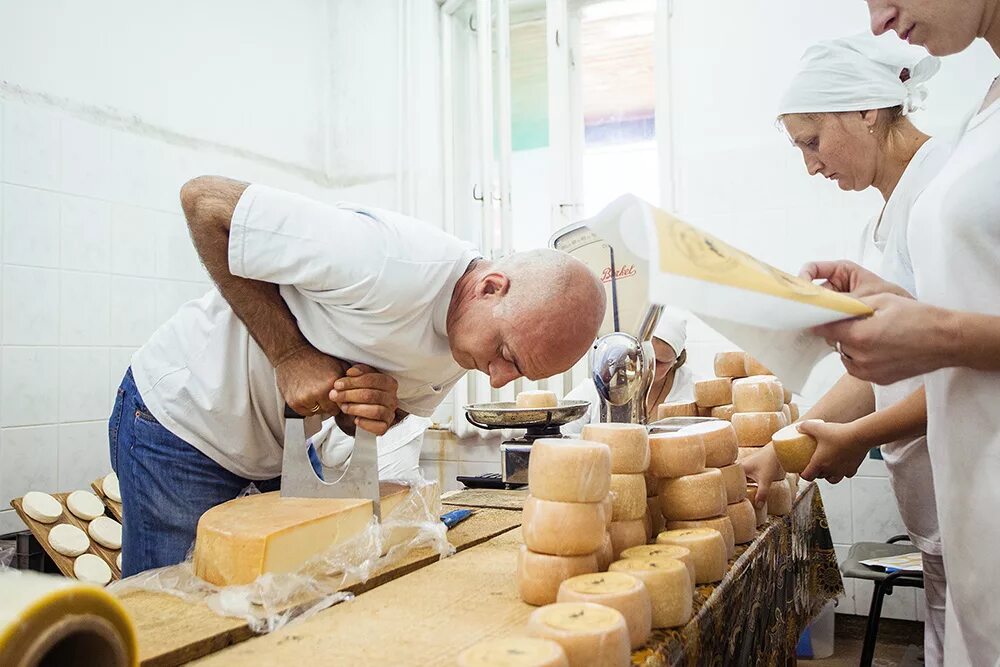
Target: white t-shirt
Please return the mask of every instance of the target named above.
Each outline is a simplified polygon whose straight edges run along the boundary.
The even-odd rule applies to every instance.
[[[1000,581],[995,574],[1000,543],[1000,373],[961,368],[945,368],[924,375],[928,404],[928,441],[934,473],[949,595],[948,614],[961,632],[947,630],[945,664],[994,664],[1000,655],[998,612],[1000,608]],[[942,308],[1000,316],[1000,100],[971,118],[946,165],[916,203],[911,218],[909,238],[919,299]]]
[[[397,379],[400,409],[427,418],[465,371],[452,358],[446,333],[446,315],[455,284],[478,255],[471,246],[430,225],[399,214],[344,203],[332,206],[261,185],[251,185],[242,195],[233,214],[229,242],[229,270],[235,275],[277,284],[305,339],[320,351],[348,362],[367,364]],[[215,288],[199,300],[184,304],[131,359],[137,387],[152,414],[168,429],[229,470],[250,479],[267,479],[280,474],[283,439],[283,400],[277,388],[274,368],[221,294]]]
[[[860,256],[866,268],[899,285],[916,297],[912,266],[907,241],[907,233],[912,206],[926,187],[940,171],[951,153],[952,145],[949,141],[932,137],[915,153],[882,211],[881,224],[875,217],[863,231]],[[904,439],[885,444],[881,448],[903,522],[915,545],[923,552],[938,555],[942,552],[935,500],[933,477],[926,436],[913,439]],[[906,398],[923,385],[922,378],[916,377],[885,386],[873,384],[876,409],[882,410]]]

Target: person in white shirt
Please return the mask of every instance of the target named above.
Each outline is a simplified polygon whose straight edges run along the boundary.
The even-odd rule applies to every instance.
[[[181,200],[195,247],[217,287],[198,300],[185,304],[135,355],[121,385],[109,424],[111,461],[121,480],[124,511],[123,562],[125,575],[183,560],[193,540],[198,519],[206,509],[237,496],[252,480],[263,490],[276,489],[280,480],[285,405],[302,414],[331,414],[342,432],[352,436],[359,427],[381,436],[409,414],[427,418],[467,369],[488,373],[495,388],[521,376],[539,380],[568,370],[592,345],[604,313],[604,289],[585,265],[562,252],[538,249],[493,262],[482,259],[469,245],[428,224],[395,213],[350,204],[328,205],[275,189],[219,177],[199,177],[183,186]]]
[[[884,384],[922,375],[926,392],[927,436],[934,477],[946,572],[948,580],[944,661],[947,665],[995,665],[1000,659],[1000,633],[998,627],[1000,584],[993,575],[1000,543],[1000,383],[1000,103],[1000,81],[995,80],[966,123],[948,161],[912,207],[907,241],[913,264],[917,302],[902,288],[848,261],[816,262],[803,267],[803,276],[826,280],[832,289],[857,294],[875,311],[873,316],[818,327],[814,330],[840,348],[846,369],[855,377]],[[961,52],[980,37],[1000,56],[1000,0],[868,0],[873,33],[892,32],[938,56]]]
[[[695,377],[691,369],[685,363],[687,359],[686,346],[686,320],[666,310],[654,331],[652,341],[655,357],[655,370],[646,401],[647,413],[650,422],[656,419],[657,406],[666,402],[693,401]],[[582,417],[563,426],[561,430],[564,435],[578,436],[586,424],[600,422],[600,405],[596,387],[592,379],[586,379],[565,396],[565,400],[584,400],[590,403],[587,413]]]
[[[835,180],[842,190],[879,189],[886,203],[863,231],[857,257],[868,269],[913,291],[913,273],[906,242],[909,215],[914,202],[945,163],[952,149],[949,142],[924,135],[907,117],[925,97],[922,83],[938,71],[940,61],[891,37],[879,38],[863,33],[810,46],[779,105],[779,119],[792,142],[801,150],[808,173]],[[925,664],[941,666],[945,626],[946,584],[931,465],[925,436],[926,415],[922,380],[916,377],[883,387],[845,374],[802,418],[824,420],[827,424],[804,422],[800,429],[818,438],[818,449],[802,478],[828,477],[832,483],[854,475],[870,448],[880,446],[902,519],[912,542],[922,553],[925,581]],[[750,477],[761,483],[785,476],[770,445],[743,462]],[[765,502],[770,484],[761,484],[755,502]]]

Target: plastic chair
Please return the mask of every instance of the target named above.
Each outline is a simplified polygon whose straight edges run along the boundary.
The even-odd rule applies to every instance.
[[[905,572],[887,572],[861,564],[862,560],[904,555],[918,551],[912,544],[901,545],[896,543],[909,540],[908,535],[898,535],[889,539],[886,543],[864,542],[855,543],[851,548],[848,557],[840,567],[843,577],[872,581],[874,587],[860,662],[861,667],[870,667],[872,663],[884,596],[891,595],[895,586],[924,588],[923,573]]]

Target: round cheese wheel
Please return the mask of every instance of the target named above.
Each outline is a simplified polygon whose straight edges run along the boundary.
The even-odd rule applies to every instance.
[[[600,547],[606,532],[605,511],[600,503],[571,503],[540,500],[530,495],[526,499],[523,507],[522,530],[525,544],[532,552],[563,556],[580,556],[594,553]]]
[[[746,376],[746,353],[739,351],[725,351],[716,354],[714,360],[714,371],[716,376],[720,377],[737,378]]]
[[[609,447],[611,456],[611,474],[627,474],[642,473],[647,469],[649,462],[648,436],[645,426],[641,424],[607,423],[592,423],[584,426],[581,435],[582,440],[604,443]]]
[[[733,413],[734,415],[735,409],[731,403],[726,405],[713,407],[710,412],[709,416],[716,419],[720,419],[728,421],[731,420]]]
[[[611,474],[610,494],[613,500],[613,521],[627,521],[643,518],[647,506],[646,499],[645,476],[641,474]]]
[[[793,423],[799,420],[800,416],[799,408],[797,404],[793,402],[788,404],[789,411],[790,415],[789,422]]]
[[[604,516],[605,524],[605,530],[609,527],[613,519],[613,498],[610,491],[600,503],[602,514]]]
[[[646,536],[647,541],[651,538],[653,534],[652,527],[652,518],[649,512],[647,508],[642,519]]]
[[[682,428],[681,432],[688,434],[696,434],[701,437],[705,450],[705,466],[719,468],[736,462],[738,450],[735,431],[729,422],[721,420],[712,420]]]
[[[116,550],[121,548],[122,536],[122,525],[113,519],[105,516],[100,516],[91,521],[88,527],[88,533],[93,540],[106,548]]]
[[[733,525],[727,516],[724,514],[720,516],[697,520],[688,520],[668,521],[666,524],[666,530],[673,530],[699,528],[707,528],[717,530],[722,535],[726,549],[726,559],[732,558],[735,552],[735,533]]]
[[[123,553],[119,552],[116,558],[116,564],[120,572],[122,569],[122,554]]]
[[[727,404],[732,403],[732,379],[725,377],[720,377],[696,382],[694,388],[695,402],[700,407],[714,407]]]
[[[597,572],[597,560],[594,554],[582,556],[556,556],[532,552],[523,544],[519,551],[516,573],[516,578],[519,594],[523,601],[532,605],[543,605],[555,602],[559,586],[565,579],[582,574]]]
[[[698,407],[698,416],[706,418],[711,417],[711,413],[714,407]]]
[[[693,401],[683,401],[679,402],[673,402],[663,403],[657,406],[657,420],[661,420],[670,417],[697,416],[697,404]]]
[[[595,553],[598,571],[606,571],[611,562],[615,560],[614,550],[610,534],[607,531],[601,545]]]
[[[515,403],[516,407],[530,409],[558,407],[558,401],[555,393],[547,390],[529,390],[520,392],[516,397]]]
[[[540,499],[564,502],[592,503],[602,501],[608,494],[610,482],[610,451],[607,445],[578,439],[552,439],[545,438],[534,441],[531,448],[528,477],[531,494]]]
[[[732,526],[734,533],[735,544],[746,544],[752,542],[756,535],[756,513],[753,505],[747,498],[739,502],[731,504],[727,506],[727,516]]]
[[[78,490],[69,494],[66,501],[67,506],[74,515],[84,520],[89,521],[104,514],[105,507],[102,501],[95,495],[89,491]]]
[[[760,447],[768,444],[771,440],[771,436],[779,430],[787,425],[783,411],[775,412],[746,412],[733,414],[731,422],[734,429],[739,447]]]
[[[685,428],[679,431],[651,434],[649,440],[651,457],[650,462],[650,472],[659,478],[674,478],[697,473],[705,468],[705,448],[702,438],[697,433],[684,433]]]
[[[609,572],[623,572],[641,579],[649,592],[652,603],[652,626],[658,628],[676,627],[686,624],[691,617],[693,606],[693,587],[687,567],[678,560],[662,557],[618,560],[610,565]]]
[[[85,582],[103,586],[109,583],[112,578],[112,572],[110,567],[103,559],[93,554],[82,554],[75,559],[73,569],[75,577],[79,580]]]
[[[747,480],[742,463],[735,463],[721,468],[727,499],[727,504],[731,504],[743,500],[746,496],[746,490]]]
[[[75,525],[67,524],[60,524],[55,526],[49,531],[48,538],[50,544],[55,551],[67,557],[75,557],[86,552],[90,547],[90,540],[85,532]]]
[[[619,557],[623,560],[630,559],[661,558],[669,558],[681,561],[689,571],[690,580],[693,584],[696,580],[694,562],[690,550],[681,546],[669,544],[648,544],[634,547],[624,550]]]
[[[28,516],[36,521],[47,524],[55,522],[62,514],[62,504],[52,496],[42,492],[32,491],[25,494],[22,499],[22,509]]]
[[[105,495],[111,500],[117,502],[121,502],[122,500],[120,490],[119,480],[115,472],[112,471],[105,476],[102,482],[102,488]]]
[[[745,357],[745,367],[744,372],[746,377],[747,376],[768,375],[769,376],[773,375],[769,369],[754,358],[748,354]]]
[[[767,503],[767,511],[769,515],[782,516],[786,515],[791,511],[792,503],[792,497],[790,488],[786,480],[783,479],[772,483],[768,496]]]
[[[650,518],[650,528],[647,537],[650,539],[663,530],[665,520],[661,510],[658,496],[655,496],[647,498],[647,513]]]
[[[783,390],[784,394],[783,399],[785,404],[790,404],[793,399],[793,394],[791,390],[787,387],[783,386]]]
[[[643,581],[631,575],[620,572],[604,572],[570,578],[561,584],[557,598],[557,602],[589,602],[606,606],[619,611],[624,617],[629,631],[631,648],[636,649],[645,644],[652,632],[652,605],[650,595]]]
[[[461,652],[457,659],[457,667],[570,667],[565,653],[560,644],[551,640],[529,637],[509,637],[482,641]]]
[[[642,519],[627,521],[618,521],[612,522],[609,531],[611,537],[614,557],[618,558],[621,551],[630,547],[640,545],[646,543],[646,531],[644,523]]]
[[[801,473],[808,465],[817,448],[817,440],[809,435],[799,432],[797,424],[792,424],[777,431],[772,437],[774,451],[783,469],[790,473]]]
[[[727,564],[726,546],[723,536],[718,530],[707,528],[691,528],[664,531],[657,536],[657,543],[681,546],[689,549],[694,564],[696,576],[696,583],[702,584],[720,581],[725,575]]]
[[[594,665],[610,667],[628,667],[631,662],[630,639],[625,617],[616,609],[588,602],[563,602],[548,605],[535,610],[528,619],[527,630],[529,635],[552,640],[560,644],[565,652],[571,667]]]
[[[733,397],[732,402],[737,413],[748,412],[780,412],[784,397],[782,384],[775,377],[766,375],[756,375],[733,381],[732,393]]]
[[[667,521],[701,519],[724,514],[726,494],[722,474],[718,469],[710,468],[698,473],[677,478],[661,480],[659,496],[663,515]]]

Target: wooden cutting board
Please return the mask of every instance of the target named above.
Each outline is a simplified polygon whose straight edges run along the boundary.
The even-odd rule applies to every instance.
[[[122,523],[122,503],[113,500],[104,493],[103,486],[103,478],[100,478],[90,483],[95,492],[104,502],[113,517],[120,523]]]

